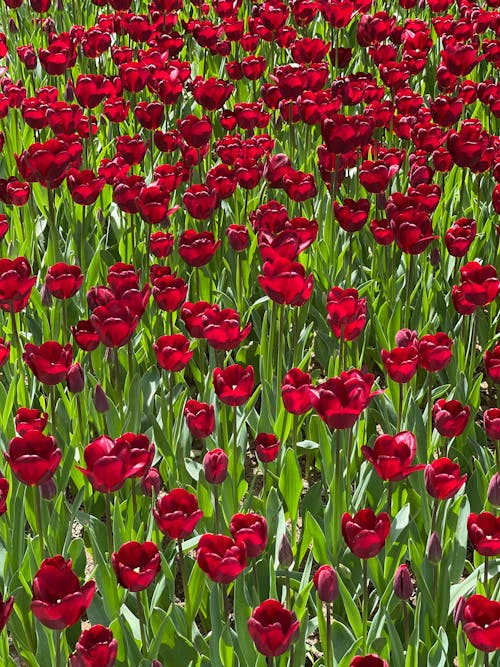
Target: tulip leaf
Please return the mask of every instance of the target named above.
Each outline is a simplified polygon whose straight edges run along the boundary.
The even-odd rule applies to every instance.
[[[288,449],[282,471],[279,480],[279,489],[285,501],[290,519],[295,522],[298,516],[298,510],[302,489],[302,477],[296,454],[292,449]]]
[[[337,572],[340,593],[349,624],[355,637],[361,637],[363,633],[363,625],[361,616],[352,595],[343,582],[341,576]]]

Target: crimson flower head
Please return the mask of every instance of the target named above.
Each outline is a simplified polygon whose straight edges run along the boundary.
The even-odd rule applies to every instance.
[[[72,326],[71,330],[74,339],[79,348],[86,351],[90,351],[94,350],[99,346],[100,340],[99,336],[95,330],[91,320],[80,320],[76,326]]]
[[[138,315],[135,314],[118,300],[113,299],[104,305],[97,306],[91,316],[91,322],[101,341],[106,347],[120,347],[128,343],[136,329],[139,319]]]
[[[493,440],[500,440],[500,408],[490,408],[484,411],[484,426],[486,433],[487,437]]]
[[[190,536],[197,524],[203,516],[203,512],[198,508],[198,501],[195,495],[181,488],[176,488],[159,498],[153,512],[154,517],[159,529],[171,539],[184,539]]]
[[[366,298],[359,298],[357,290],[353,288],[343,289],[339,287],[333,287],[329,292],[327,298],[327,321],[335,337],[350,341],[356,339],[360,334],[365,325],[367,312],[366,303]]]
[[[382,549],[389,534],[391,525],[389,515],[383,511],[377,516],[372,509],[368,508],[359,511],[353,516],[347,513],[343,513],[341,523],[342,534],[347,545],[354,555],[359,558],[366,559],[376,556]]]
[[[25,344],[25,350],[23,354],[23,359],[38,380],[44,384],[51,386],[57,384],[65,379],[72,362],[72,347],[69,343],[63,347],[62,345],[55,341],[48,341],[39,346],[29,343]]]
[[[436,372],[442,370],[449,362],[452,356],[452,349],[453,341],[446,333],[439,332],[434,335],[430,334],[422,336],[417,342],[417,346],[419,357],[419,363],[422,368],[430,372]]]
[[[81,154],[81,145],[77,141],[74,147],[62,140],[53,138],[43,143],[34,143],[19,156],[14,154],[19,171],[25,181],[32,182],[37,182],[50,189],[58,187],[67,175],[70,167],[77,165],[76,160]]]
[[[495,267],[491,265],[482,265],[478,262],[472,261],[460,268],[461,280],[462,283],[461,288],[463,296],[467,301],[478,307],[482,307],[491,303],[498,294],[500,283]]]
[[[492,350],[486,350],[484,354],[484,362],[486,373],[491,380],[496,384],[500,384],[500,344],[495,346]]]
[[[113,637],[111,630],[104,626],[97,624],[82,632],[75,646],[76,651],[69,656],[69,667],[113,667],[117,658],[118,642]]]
[[[4,455],[11,468],[14,475],[23,483],[30,486],[40,485],[52,478],[62,458],[62,452],[57,446],[55,438],[51,436],[46,436],[41,431],[31,430],[22,435],[14,438],[9,442],[9,450]]]
[[[207,575],[214,582],[219,583],[228,584],[238,577],[240,573],[244,570],[247,564],[246,549],[244,542],[238,540],[234,541],[228,536],[221,534],[203,534],[198,543],[196,556],[198,565]]]
[[[44,560],[34,578],[32,587],[33,597],[31,604],[31,610],[34,616],[46,627],[56,630],[61,630],[71,626],[79,621],[90,605],[94,596],[96,585],[93,579],[82,586],[72,568],[70,559],[66,561],[60,554]]]
[[[364,373],[355,369],[348,371],[343,371],[339,377],[331,378],[308,390],[311,404],[323,421],[332,429],[352,428],[361,413],[369,404],[376,395],[380,394],[383,390],[371,391],[375,377],[369,373]]]
[[[180,257],[190,266],[199,267],[208,263],[213,257],[221,241],[216,241],[212,232],[201,232],[199,233],[191,229],[182,233],[179,240],[178,249]]]
[[[461,475],[460,466],[447,458],[435,459],[432,463],[426,465],[425,472],[425,484],[428,493],[435,498],[441,500],[446,500],[452,498],[460,489],[465,483],[467,479],[467,474]]]
[[[6,513],[7,509],[7,499],[9,491],[10,486],[8,480],[1,475],[0,476],[0,516]],[[1,601],[1,595],[0,598]]]
[[[128,590],[136,592],[146,589],[152,582],[161,569],[160,555],[157,546],[152,542],[149,541],[141,543],[134,541],[129,541],[121,546],[118,552],[113,552],[112,557],[112,565],[119,584]]]
[[[446,231],[444,241],[449,253],[453,256],[457,257],[461,257],[465,256],[472,242],[476,236],[477,228],[476,221],[472,219],[460,218],[454,222],[450,228]]]
[[[36,276],[31,276],[31,269],[30,265],[25,257],[18,257],[13,260],[5,258],[0,260],[0,307],[3,311],[8,312],[12,311],[19,312],[25,308],[29,300],[32,289],[36,281]]]
[[[13,608],[14,602],[14,597],[12,596],[3,601],[3,597],[0,593],[0,632],[4,628],[11,614]]]
[[[249,240],[249,235],[248,228],[244,225],[232,224],[226,229],[226,233],[230,247],[236,252],[241,252],[245,250],[248,246]]]
[[[226,479],[228,470],[228,456],[221,448],[216,448],[208,451],[205,455],[203,461],[204,472],[206,481],[210,484],[221,484]]]
[[[260,462],[268,464],[277,458],[279,452],[280,442],[274,433],[258,433],[254,443],[256,456]]]
[[[240,329],[240,316],[236,311],[230,308],[220,309],[216,304],[205,309],[203,313],[201,322],[204,336],[207,341],[214,349],[227,350],[233,349],[239,345],[249,334],[252,326],[250,322],[242,329]]]
[[[104,435],[98,437],[85,447],[84,457],[87,468],[77,467],[89,480],[94,490],[105,493],[109,493],[120,489],[128,478],[136,476],[137,472],[145,467],[141,461],[134,463],[131,456],[130,445],[125,437],[116,442],[108,436]]]
[[[311,382],[312,378],[310,374],[297,368],[293,368],[284,376],[281,387],[281,395],[286,411],[292,414],[305,414],[311,407],[311,402],[308,390],[312,387]]]
[[[459,436],[464,430],[467,425],[470,415],[470,407],[467,405],[462,405],[459,401],[455,400],[445,401],[445,399],[439,399],[434,405],[432,412],[433,423],[438,432],[443,436],[448,438]]]
[[[199,301],[194,303],[189,302],[185,302],[181,310],[181,317],[189,334],[194,338],[204,338],[204,332],[202,322],[203,315],[206,309],[212,306],[207,302]]]
[[[467,527],[469,538],[475,550],[483,556],[496,556],[500,555],[500,518],[489,512],[482,512],[479,514],[471,513],[468,518],[467,523]]]
[[[390,226],[394,236],[397,245],[403,252],[414,255],[422,253],[437,236],[433,235],[432,224],[429,214],[423,211],[416,211],[408,209],[396,215],[390,222]]]
[[[462,616],[463,629],[467,637],[473,646],[478,649],[487,652],[491,652],[500,649],[500,602],[489,599],[481,595],[473,595],[467,599],[463,609]]]
[[[233,364],[224,369],[215,368],[213,372],[213,382],[216,394],[222,402],[233,407],[237,407],[243,405],[250,397],[252,393],[254,385],[254,369],[250,364],[245,368],[238,364]]]
[[[59,299],[66,299],[74,296],[83,283],[83,275],[79,266],[74,265],[70,265],[60,262],[50,267],[46,276],[46,284],[49,291],[52,296]]]
[[[189,399],[184,408],[184,416],[189,430],[193,438],[205,438],[212,434],[215,428],[215,421],[214,406],[206,403],[199,402],[193,399]]]
[[[2,337],[0,337],[0,368],[5,365],[9,358],[10,352],[10,343],[7,341]]]
[[[323,602],[328,603],[333,603],[337,598],[339,594],[338,578],[335,569],[329,565],[322,565],[316,572],[313,578],[313,582],[318,594],[319,599]]]
[[[413,433],[405,431],[392,436],[383,434],[377,437],[374,443],[373,449],[365,445],[361,449],[363,455],[374,467],[378,475],[383,479],[389,481],[398,481],[417,471],[425,468],[425,464],[411,465],[416,453],[416,439]]]
[[[162,336],[152,345],[159,365],[164,369],[170,372],[178,372],[186,367],[193,355],[193,352],[189,350],[189,341],[184,335],[180,334],[166,335]]]
[[[43,413],[37,409],[31,409],[22,407],[17,410],[15,417],[15,428],[17,433],[21,436],[25,435],[28,431],[33,430],[43,431],[47,425],[48,419],[48,413]]]
[[[349,667],[389,667],[389,665],[386,660],[385,660],[376,654],[368,654],[364,656],[355,656],[349,664]]]
[[[299,623],[294,612],[289,612],[278,600],[267,599],[254,609],[248,623],[248,631],[258,651],[269,658],[281,655],[287,651],[291,643],[297,640],[300,632]]]
[[[155,453],[155,446],[146,435],[128,432],[116,438],[115,443],[119,446],[123,441],[128,445],[130,453],[130,464],[134,470],[133,477],[139,478],[144,476],[152,465]]]
[[[239,540],[243,541],[246,547],[247,558],[256,558],[261,555],[267,546],[268,534],[266,519],[262,516],[254,513],[242,514],[238,513],[232,516],[229,529],[234,540]]]
[[[193,97],[201,106],[210,111],[214,111],[223,107],[226,102],[233,91],[234,85],[230,82],[211,77],[205,81],[201,76],[196,76],[191,85],[191,90]]]
[[[206,185],[200,184],[194,184],[187,189],[183,196],[183,203],[190,216],[198,220],[208,220],[216,209],[218,202],[216,192]]]
[[[295,306],[302,306],[311,296],[314,284],[314,279],[312,274],[306,277],[304,266],[298,262],[294,262],[278,256],[271,261],[265,261],[263,267],[263,274],[258,276],[259,284],[268,297],[277,303]]]
[[[394,381],[401,384],[409,382],[415,374],[417,370],[419,361],[417,348],[413,345],[409,345],[406,347],[397,347],[390,351],[383,349],[381,355],[384,366],[389,377]]]

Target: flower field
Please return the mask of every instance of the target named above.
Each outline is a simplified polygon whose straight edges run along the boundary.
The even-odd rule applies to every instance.
[[[500,663],[500,361],[499,309],[500,173],[500,3],[496,0],[267,0],[151,0],[0,0],[0,441],[0,664],[5,667],[497,667]]]

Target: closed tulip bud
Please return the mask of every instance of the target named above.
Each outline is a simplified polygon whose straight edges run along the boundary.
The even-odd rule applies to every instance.
[[[490,503],[491,504],[498,507],[500,506],[500,475],[496,472],[491,479],[488,488],[487,496]]]
[[[49,18],[45,19],[44,23],[43,24],[43,28],[47,35],[49,35],[53,32],[54,32],[56,27],[53,19],[49,17]]]
[[[150,468],[146,474],[141,478],[140,483],[141,492],[145,495],[150,497],[153,495],[158,495],[161,488],[162,482],[160,474],[156,468]]]
[[[66,375],[67,386],[70,392],[74,394],[80,393],[84,387],[84,374],[82,366],[78,362],[71,365]]]
[[[439,536],[435,530],[430,536],[428,540],[426,551],[426,556],[429,561],[435,564],[439,563],[442,558],[442,549],[441,542]]]
[[[52,296],[46,284],[44,283],[41,288],[40,293],[42,306],[47,307],[47,308],[51,306],[53,301]]]
[[[106,395],[101,385],[97,384],[95,389],[94,396],[94,404],[97,412],[103,413],[109,411],[109,403]]]
[[[204,470],[206,481],[210,484],[221,484],[226,479],[228,468],[228,456],[222,449],[216,448],[218,449],[211,450],[206,453],[203,462]]]
[[[294,560],[292,548],[289,540],[285,532],[283,536],[279,549],[278,554],[278,558],[279,562],[282,567],[290,567]]]
[[[318,594],[319,599],[323,602],[328,603],[333,603],[337,598],[339,594],[338,578],[335,569],[329,565],[323,565],[318,569],[313,578],[313,582]]]
[[[75,92],[74,87],[71,81],[69,79],[65,87],[64,94],[64,100],[69,103],[73,102],[75,98]]]
[[[414,590],[413,584],[411,580],[410,573],[407,565],[403,564],[398,567],[395,576],[393,586],[394,593],[400,600],[409,600],[413,594]]]
[[[432,266],[436,267],[440,265],[441,261],[441,255],[438,247],[433,247],[430,253],[429,254],[429,261]]]
[[[158,660],[156,659],[152,661],[151,667],[163,667],[162,663]]]
[[[45,482],[41,486],[41,491],[42,497],[46,500],[50,500],[56,496],[57,492],[56,486],[53,477]]]
[[[8,27],[9,31],[11,34],[15,34],[18,32],[18,28],[16,23],[13,18],[10,18],[9,20]]]
[[[454,626],[458,627],[459,623],[463,621],[463,612],[466,600],[462,595],[458,599],[454,608],[453,617]]]

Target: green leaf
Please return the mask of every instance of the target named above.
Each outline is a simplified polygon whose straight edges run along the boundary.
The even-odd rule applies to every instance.
[[[298,514],[298,508],[302,490],[302,477],[297,457],[293,449],[288,449],[281,474],[279,480],[279,488],[287,505],[288,513],[292,521],[296,521]]]

